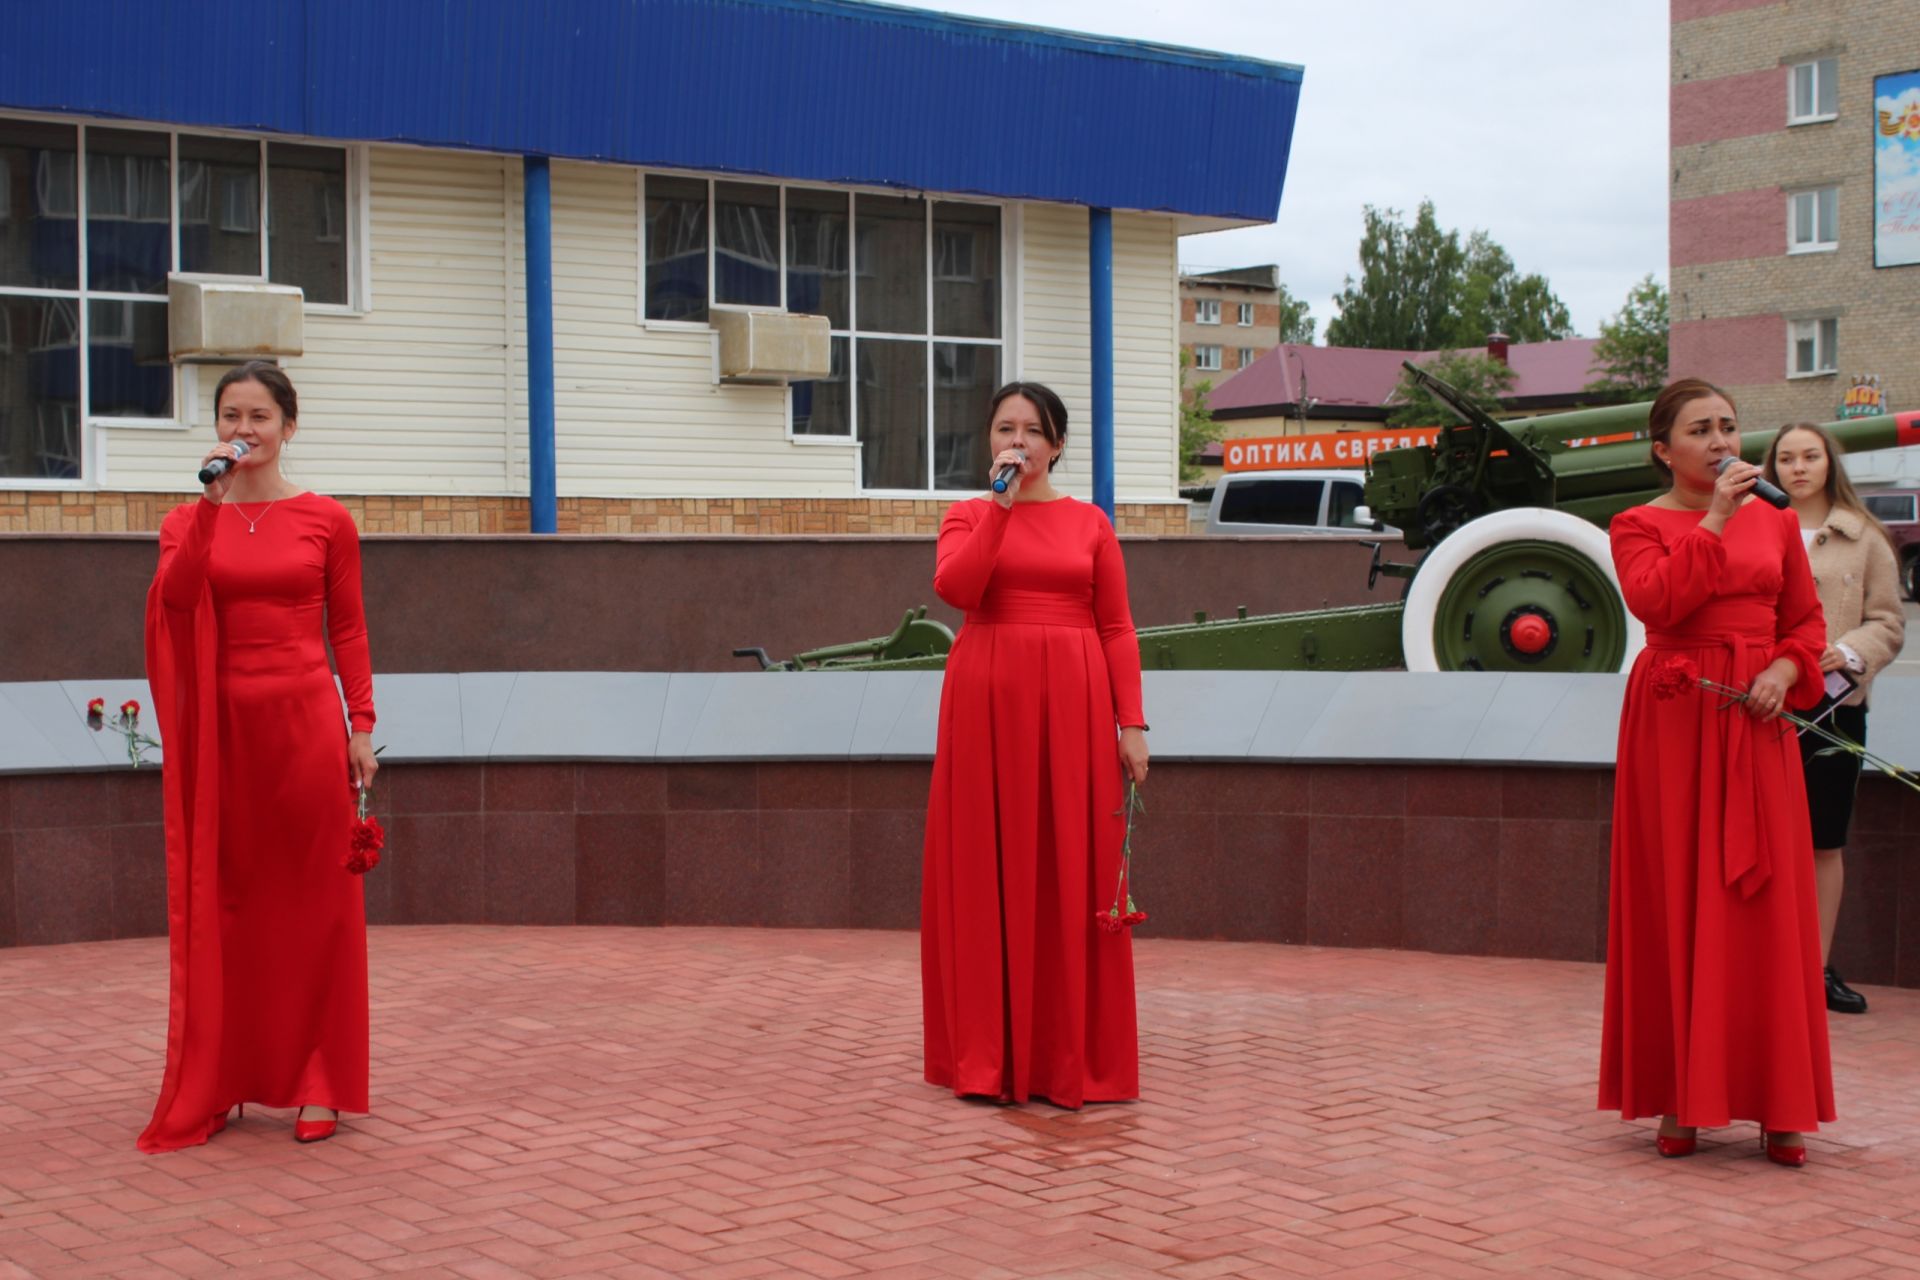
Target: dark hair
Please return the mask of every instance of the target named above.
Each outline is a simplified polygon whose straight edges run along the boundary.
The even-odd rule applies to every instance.
[[[1688,402],[1708,396],[1717,396],[1727,401],[1729,407],[1734,407],[1732,397],[1720,388],[1700,378],[1682,378],[1667,384],[1655,399],[1649,413],[1649,461],[1670,482],[1673,476],[1671,467],[1653,452],[1653,443],[1669,444],[1671,432],[1681,410]]]
[[[990,402],[988,420],[989,428],[1004,401],[1016,395],[1026,399],[1039,411],[1042,434],[1051,445],[1063,448],[1067,434],[1068,412],[1061,398],[1050,388],[1037,382],[1015,381],[1005,385],[995,392]],[[1059,462],[1057,455],[1050,464],[1049,471]]]
[[[1828,460],[1828,470],[1824,490],[1830,506],[1845,509],[1855,514],[1867,526],[1878,531],[1898,554],[1892,535],[1859,497],[1846,472],[1841,460],[1844,449],[1827,428],[1808,422],[1795,422],[1782,427],[1769,445],[1763,466],[1763,474],[1769,482],[1779,485],[1777,456],[1780,443],[1792,432],[1809,432],[1821,441]]]
[[[298,418],[297,394],[288,376],[277,364],[264,360],[250,360],[231,369],[221,377],[216,387],[214,411],[217,418],[224,392],[232,385],[246,381],[256,382],[266,388],[281,411],[286,423],[296,423]]]

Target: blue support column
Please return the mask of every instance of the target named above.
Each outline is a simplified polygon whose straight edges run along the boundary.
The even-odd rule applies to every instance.
[[[1114,519],[1115,499],[1113,390],[1112,214],[1107,208],[1090,209],[1089,238],[1089,295],[1091,366],[1093,491],[1095,504],[1105,512],[1110,522]]]
[[[547,156],[524,156],[524,215],[527,307],[530,527],[533,534],[553,533],[557,531],[556,428],[554,377],[550,167]]]

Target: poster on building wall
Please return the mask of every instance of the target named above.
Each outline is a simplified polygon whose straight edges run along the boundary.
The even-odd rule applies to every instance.
[[[1920,70],[1876,77],[1874,122],[1875,134],[1875,267],[1920,265]]]

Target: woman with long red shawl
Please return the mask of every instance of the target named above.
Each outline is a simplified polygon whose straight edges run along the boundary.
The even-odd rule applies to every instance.
[[[221,378],[214,404],[219,441],[202,465],[228,461],[197,503],[174,510],[161,525],[159,566],[147,600],[146,661],[163,743],[171,995],[166,1062],[160,1097],[138,1146],[151,1153],[200,1144],[223,1129],[235,1104],[299,1109],[294,1136],[303,1143],[332,1136],[340,1113],[368,1110],[369,1021],[365,921],[361,881],[346,868],[357,790],[374,777],[372,678],[362,602],[358,534],[340,503],[300,489],[281,474],[281,453],[298,428],[293,384],[277,366],[255,360]],[[326,660],[330,641],[345,692],[350,724]]]
[[[1795,1167],[1807,1159],[1802,1135],[1835,1118],[1807,804],[1797,739],[1779,712],[1809,707],[1821,698],[1825,623],[1795,516],[1751,496],[1760,469],[1740,460],[1740,432],[1731,401],[1711,384],[1688,378],[1666,387],[1650,410],[1651,458],[1672,481],[1664,496],[1613,517],[1609,533],[1625,603],[1646,625],[1647,645],[1632,668],[1621,717],[1612,833],[1610,922],[1599,1104],[1628,1118],[1661,1115],[1657,1150],[1670,1158],[1694,1153],[1698,1129],[1756,1120],[1768,1158]],[[1745,694],[1738,702],[1698,686],[1700,677]]]
[[[988,421],[994,469],[1013,469],[1006,492],[958,503],[945,514],[938,539],[935,590],[968,616],[946,666],[926,831],[921,914],[925,1079],[960,1095],[1013,1103],[1039,1096],[1061,1107],[1136,1098],[1139,1090],[1133,974],[1129,935],[1094,924],[1116,895],[1125,829],[1123,777],[1144,782],[1148,765],[1139,655],[1118,539],[1101,509],[1057,493],[1048,476],[1065,445],[1067,412],[1056,393],[1036,383],[1012,383],[994,395]]]

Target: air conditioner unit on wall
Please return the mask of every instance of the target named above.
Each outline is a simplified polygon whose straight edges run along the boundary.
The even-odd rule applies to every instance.
[[[827,317],[775,311],[713,311],[710,321],[717,335],[718,374],[721,381],[775,383],[824,377],[831,371],[831,328]]]
[[[168,277],[168,334],[170,358],[176,362],[230,362],[254,358],[301,356],[304,343],[304,295],[300,287],[267,283],[253,278],[175,272]]]

